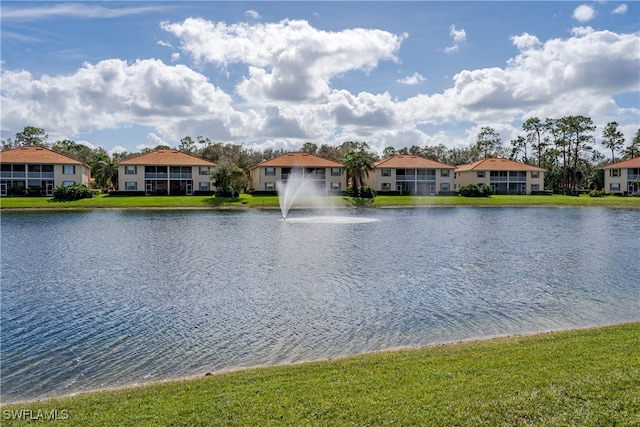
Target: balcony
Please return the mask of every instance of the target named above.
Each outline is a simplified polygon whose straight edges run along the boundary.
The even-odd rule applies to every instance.
[[[168,177],[168,173],[164,172],[157,173],[151,172],[145,172],[145,179],[167,179]]]
[[[23,171],[12,171],[14,172],[8,171],[3,171],[1,172],[0,173],[0,177],[5,178],[25,178],[27,174]]]
[[[28,172],[28,178],[31,179],[53,179],[54,177],[54,173],[52,172]]]
[[[396,181],[411,181],[409,182],[418,181],[431,181],[435,182],[436,180],[436,176],[434,175],[406,174],[404,175],[396,175]]]
[[[188,173],[170,173],[169,176],[170,179],[192,179],[192,173],[190,172]]]
[[[325,174],[309,174],[304,177],[305,180],[322,181],[324,181],[326,176]],[[281,180],[285,181],[289,179],[292,175],[298,175],[294,173],[293,174],[289,173],[282,173],[281,176]]]

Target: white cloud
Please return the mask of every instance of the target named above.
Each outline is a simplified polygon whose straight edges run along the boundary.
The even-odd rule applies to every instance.
[[[614,14],[625,14],[627,11],[627,4],[621,4],[614,9],[613,9],[611,13]]]
[[[595,17],[595,11],[592,6],[586,5],[579,5],[574,11],[572,17],[578,21],[582,23],[587,22],[591,20]]]
[[[168,66],[157,60],[141,60],[130,64],[125,61],[112,59],[85,65],[71,75],[45,76],[36,79],[26,71],[2,71],[2,123],[12,123],[17,129],[29,123],[34,117],[38,117],[39,126],[72,135],[82,130],[110,129],[135,124],[154,127],[163,133],[173,137],[177,124],[187,119],[204,121],[225,120],[231,113],[231,98],[208,82],[205,77],[182,65]]]
[[[160,46],[173,48],[172,44],[159,40],[156,44]]]
[[[582,36],[565,39],[551,39],[542,44],[537,42],[537,38],[526,34],[512,38],[514,45],[519,48],[519,54],[510,60],[505,68],[488,68],[472,70],[463,70],[454,77],[454,85],[440,94],[427,95],[421,94],[394,105],[396,123],[426,123],[437,124],[455,120],[466,122],[487,122],[512,121],[532,112],[542,117],[556,117],[567,114],[581,114],[595,117],[604,114],[632,116],[640,113],[637,108],[626,111],[618,107],[613,97],[617,94],[637,92],[637,65],[640,61],[640,36],[636,34],[617,34],[606,31],[591,31]]]
[[[453,40],[453,45],[444,49],[444,53],[453,53],[459,51],[460,47],[466,43],[466,33],[464,29],[458,30],[456,29],[455,25],[450,25],[450,35]]]
[[[151,148],[155,147],[159,145],[169,145],[163,138],[159,136],[152,132],[148,134],[147,135],[147,139],[149,142],[149,144],[142,144],[137,146],[136,148],[140,149],[145,148]]]
[[[376,95],[364,92],[355,96],[344,90],[339,91],[334,91],[331,95],[329,101],[336,125],[345,128],[356,129],[363,134],[369,134],[375,129],[388,129],[394,127],[396,124],[394,108],[394,104],[389,94],[387,93]]]
[[[247,10],[246,12],[245,10],[245,15],[247,15],[250,19],[257,20],[261,19],[262,18],[260,14],[257,11],[253,10]]]
[[[135,146],[136,150],[137,151],[141,151],[145,149],[150,149],[154,148],[158,145],[160,145],[161,144],[157,144],[152,141],[150,143],[146,144],[138,144]]]
[[[275,23],[249,25],[245,23],[229,25],[197,18],[190,18],[181,23],[162,23],[162,28],[178,37],[181,42],[181,48],[199,62],[209,62],[225,68],[232,64],[246,64],[248,73],[237,87],[237,92],[248,101],[263,102],[270,100],[301,101],[321,98],[329,93],[329,79],[349,71],[367,71],[376,67],[380,61],[397,60],[395,55],[406,35],[394,35],[385,31],[356,28],[334,32],[322,31],[312,27],[306,20],[285,20]]]
[[[119,145],[115,145],[114,147],[107,151],[109,155],[113,156],[114,154],[119,153],[123,153],[129,151],[124,147]]]
[[[515,36],[511,37],[512,42],[518,49],[522,50],[526,49],[535,48],[540,45],[539,39],[535,36],[531,35],[527,33],[523,33],[523,34],[519,36]]]
[[[228,25],[195,20],[166,27],[180,39],[182,50],[202,62],[224,66],[247,64],[246,74],[234,88],[245,99],[238,103],[200,73],[184,65],[170,66],[153,59],[130,62],[114,59],[84,65],[74,72],[62,75],[36,77],[23,70],[2,70],[1,116],[3,129],[21,129],[37,117],[39,125],[53,135],[72,135],[93,130],[138,126],[152,129],[143,147],[153,147],[165,141],[177,141],[186,135],[205,135],[216,141],[240,142],[248,146],[296,149],[305,141],[338,145],[346,140],[365,140],[380,151],[387,145],[404,146],[442,143],[450,147],[469,144],[477,126],[488,125],[500,130],[504,142],[512,138],[514,122],[533,115],[543,118],[579,114],[593,117],[595,123],[605,123],[610,116],[637,122],[638,108],[619,108],[614,97],[618,94],[637,93],[637,65],[640,61],[640,35],[596,31],[589,27],[574,28],[571,37],[540,41],[535,35],[524,33],[510,38],[517,52],[503,67],[462,70],[456,74],[450,87],[440,93],[418,94],[399,102],[388,93],[354,93],[331,86],[332,78],[347,72],[370,70],[383,60],[394,61],[403,37],[372,30],[318,31],[304,21],[284,21],[276,24]],[[424,81],[423,75],[416,73],[398,81],[406,84]],[[472,124],[468,132],[448,129],[456,122]]]
[[[589,26],[585,26],[587,27],[573,27],[570,31],[572,35],[579,37],[584,36],[593,32],[595,32],[593,28]]]
[[[147,6],[135,7],[109,8],[94,4],[77,2],[50,5],[33,7],[22,7],[29,3],[13,3],[10,7],[3,5],[1,11],[3,21],[10,20],[33,21],[57,17],[94,18],[116,18],[144,14],[151,12],[166,11],[171,7],[163,6]],[[15,6],[20,4],[20,8]]]
[[[408,76],[404,78],[400,79],[396,81],[401,84],[411,85],[415,85],[423,82],[427,79],[424,77],[419,73],[415,72],[412,76]]]

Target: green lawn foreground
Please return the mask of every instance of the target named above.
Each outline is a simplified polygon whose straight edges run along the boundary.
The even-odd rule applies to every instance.
[[[327,361],[242,370],[188,380],[159,383],[148,386],[78,395],[74,397],[19,404],[2,407],[2,426],[32,425],[33,420],[13,420],[11,411],[22,411],[32,418],[55,411],[65,419],[47,421],[45,425],[88,426],[334,426],[354,425],[451,426],[499,425],[590,426],[640,426],[640,322],[598,328],[466,342],[415,349],[381,352]]]
[[[120,209],[135,208],[164,208],[168,209],[209,208],[275,208],[279,206],[278,197],[273,195],[264,196],[260,195],[243,194],[235,198],[219,198],[207,196],[117,196],[102,194],[94,198],[75,201],[60,201],[44,197],[0,197],[0,210],[19,209],[87,209],[110,208]],[[578,197],[559,195],[497,195],[487,198],[473,198],[458,196],[420,196],[378,195],[374,200],[361,200],[340,196],[325,196],[326,206],[343,207],[418,207],[441,206],[562,206],[587,207],[640,208],[640,197],[627,197],[609,196],[595,199],[584,194]],[[298,205],[306,205],[304,200]]]

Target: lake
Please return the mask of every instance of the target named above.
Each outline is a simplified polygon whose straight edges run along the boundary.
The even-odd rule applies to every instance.
[[[640,210],[593,208],[433,208],[340,210],[332,217],[321,216],[315,211],[293,211],[284,222],[279,211],[123,210],[1,212],[1,398],[5,403],[190,376],[245,367],[326,359],[392,348],[421,346],[460,340],[590,326],[640,320]]]

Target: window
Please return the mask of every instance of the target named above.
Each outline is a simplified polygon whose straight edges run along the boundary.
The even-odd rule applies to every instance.
[[[339,187],[341,186],[339,182],[332,182],[331,185],[331,191],[340,191],[341,188]]]
[[[75,181],[63,181],[62,185],[65,186],[71,186],[75,184]]]
[[[340,168],[332,168],[331,171],[331,176],[340,176]]]
[[[39,165],[28,165],[28,172],[31,173],[40,173],[41,171],[41,166]]]
[[[128,175],[133,175],[137,174],[137,167],[134,165],[126,165],[125,168],[125,174]]]
[[[537,184],[532,184],[531,186],[531,190],[532,192],[535,191],[539,191],[539,185]]]
[[[387,177],[391,176],[390,170],[389,168],[386,168],[382,169],[382,175],[383,177]]]
[[[477,178],[484,178],[485,176],[485,171],[477,171]]]
[[[268,176],[275,176],[275,167],[266,167],[265,170],[265,175]],[[267,190],[270,191],[272,190]]]
[[[125,185],[126,191],[136,191],[137,189],[137,182],[125,182]]]
[[[619,169],[610,169],[610,177],[619,177],[621,174],[621,170]]]
[[[620,191],[620,183],[610,183],[610,191]]]
[[[265,183],[265,190],[268,191],[275,191],[275,183],[271,182],[267,183]]]
[[[200,182],[200,183],[199,187],[200,191],[209,191],[210,187],[209,182]]]
[[[539,172],[537,171],[532,171],[531,173],[531,177],[532,179],[536,179],[539,178]]]
[[[391,184],[389,183],[382,183],[381,188],[382,191],[391,191]]]
[[[449,191],[450,189],[450,184],[445,182],[440,184],[440,191]]]
[[[63,165],[63,174],[67,175],[71,175],[75,174],[75,165]]]
[[[450,171],[447,169],[441,169],[441,177],[449,177],[450,175]]]
[[[199,174],[202,175],[209,175],[210,171],[209,167],[202,167],[202,165],[199,169]]]

